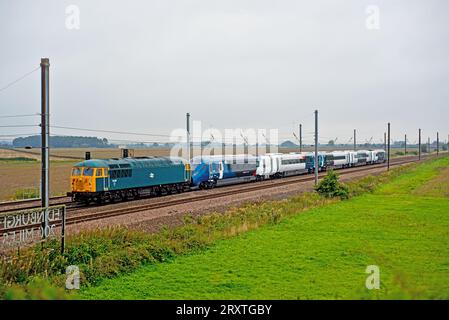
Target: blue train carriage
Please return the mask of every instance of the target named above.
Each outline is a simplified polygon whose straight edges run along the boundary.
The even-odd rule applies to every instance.
[[[191,162],[192,174],[192,186],[202,189],[212,188],[218,186],[230,184],[247,182],[256,180],[256,170],[258,165],[258,161],[257,157],[250,155],[229,155],[225,156],[219,155],[211,156],[199,156],[192,158]]]
[[[182,192],[189,189],[191,182],[191,174],[190,165],[186,160],[176,157],[137,157],[135,158],[111,159],[98,159],[86,160],[75,165],[72,170],[71,179],[71,195],[73,201],[89,202],[93,201],[101,203],[105,201],[124,200],[132,198],[137,198],[144,195],[158,195]]]
[[[310,152],[305,154],[306,156],[306,168],[308,172],[309,173],[313,173],[315,169],[315,154],[314,152]],[[318,154],[318,167],[319,171],[326,171],[327,167],[326,162],[326,153],[320,152]]]

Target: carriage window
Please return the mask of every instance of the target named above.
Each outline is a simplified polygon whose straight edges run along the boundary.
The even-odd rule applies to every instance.
[[[85,176],[93,176],[93,171],[95,171],[91,168],[85,168],[83,174]]]
[[[282,160],[282,165],[295,164],[301,163],[305,163],[305,159],[301,158],[299,159],[294,159]]]
[[[72,176],[80,176],[82,171],[81,172],[81,168],[73,168],[72,172]]]

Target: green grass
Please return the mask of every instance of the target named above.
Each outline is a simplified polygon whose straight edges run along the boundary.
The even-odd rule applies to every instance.
[[[37,163],[37,160],[33,158],[22,157],[18,157],[6,158],[0,157],[0,164],[9,165],[9,164],[13,164],[32,163]]]
[[[208,249],[177,257],[165,262],[146,265],[129,274],[101,281],[99,285],[81,290],[81,296],[86,299],[335,299],[360,298],[365,299],[412,298],[449,299],[449,249],[449,198],[436,194],[431,197],[413,191],[437,178],[442,168],[449,166],[449,159],[445,158],[424,164],[396,178],[391,182],[379,188],[375,192],[307,211],[274,224],[264,226],[228,239],[218,241]],[[373,264],[380,266],[381,290],[369,290],[365,289],[366,267]]]
[[[28,188],[24,189],[16,190],[13,196],[14,201],[15,200],[30,199],[35,199],[39,197],[39,189],[37,188]]]

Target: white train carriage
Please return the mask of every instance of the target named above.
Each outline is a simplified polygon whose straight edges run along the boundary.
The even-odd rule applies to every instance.
[[[362,165],[371,164],[373,160],[373,155],[372,151],[364,150],[360,150],[356,152],[357,154],[357,165]]]
[[[259,164],[256,173],[258,180],[273,178],[277,178],[299,174],[307,172],[306,165],[306,154],[296,153],[283,154],[281,153],[268,153],[259,157]]]
[[[371,163],[382,163],[386,162],[386,151],[382,149],[376,149],[370,152],[372,153],[371,159]]]
[[[274,177],[274,176],[278,171],[278,169],[280,165],[280,159],[279,154],[271,154],[270,153],[263,155],[259,156],[259,164],[256,170],[256,175],[258,180],[268,179]]]
[[[280,155],[280,159],[279,176],[283,177],[288,176],[301,174],[307,172],[306,165],[306,155],[301,153],[291,153],[287,154]]]
[[[359,160],[358,153],[357,151],[344,151],[348,153],[349,165],[353,167],[358,165],[359,164]]]
[[[351,164],[351,156],[350,151],[332,151],[334,152],[327,153],[325,157],[326,157],[326,166],[329,168],[345,168],[350,166]]]

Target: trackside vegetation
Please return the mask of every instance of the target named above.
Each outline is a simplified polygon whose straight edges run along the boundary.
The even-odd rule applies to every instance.
[[[339,182],[339,178],[338,174],[331,169],[327,173],[327,174],[318,184],[315,189],[319,194],[327,198],[332,198],[339,197],[342,199],[347,199],[349,196],[349,188],[345,185]]]
[[[76,235],[68,238],[66,253],[62,257],[58,252],[58,243],[51,242],[22,251],[17,255],[5,257],[0,264],[0,297],[4,299],[45,299],[84,298],[114,299],[133,298],[165,299],[202,298],[266,299],[387,298],[449,298],[449,292],[446,277],[449,272],[449,259],[446,247],[449,237],[449,203],[442,193],[447,189],[439,176],[449,165],[449,158],[445,158],[401,167],[377,176],[369,176],[345,185],[349,200],[322,196],[315,192],[302,194],[289,199],[233,208],[222,214],[217,213],[194,218],[187,216],[183,226],[152,234],[119,228],[112,228]],[[81,291],[75,293],[64,291],[65,269],[69,265],[77,265],[81,272]],[[366,265],[378,264],[381,271],[381,290],[369,291],[364,286]],[[441,188],[425,188],[425,195],[421,195],[417,189],[439,178]]]

